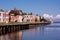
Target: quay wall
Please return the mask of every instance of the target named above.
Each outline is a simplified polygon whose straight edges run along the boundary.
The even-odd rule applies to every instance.
[[[12,25],[14,24],[10,25],[5,25],[1,26],[0,24],[0,35],[9,34],[7,33],[17,32],[21,30],[32,28],[36,26],[37,25],[46,25],[51,23],[27,23],[25,24],[20,24]]]

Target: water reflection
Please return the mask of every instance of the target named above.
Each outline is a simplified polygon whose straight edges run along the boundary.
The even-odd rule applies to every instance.
[[[32,28],[27,30],[23,30],[19,32],[9,34],[0,36],[0,40],[60,40],[60,25],[56,24],[57,25],[53,24],[51,25],[43,26],[35,27],[37,28]],[[58,28],[58,26],[59,26],[59,27]]]
[[[22,38],[24,37],[21,37],[25,34],[25,36],[29,37],[26,35],[32,35],[32,38],[35,37],[35,32],[37,34],[39,32],[40,28],[30,28],[32,29],[25,30],[18,32],[14,33],[16,32],[13,33],[0,36],[0,40],[24,40]],[[25,31],[26,33],[24,33]]]
[[[22,40],[22,31],[19,32],[15,33],[13,33],[9,34],[0,36],[0,40]]]
[[[56,24],[57,25],[53,24],[51,25],[43,26],[39,26],[39,27],[27,30],[25,30],[23,31],[22,40],[60,40],[60,25]]]

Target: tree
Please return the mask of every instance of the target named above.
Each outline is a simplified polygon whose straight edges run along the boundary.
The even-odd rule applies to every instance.
[[[47,22],[47,21],[43,16],[40,20],[42,23],[42,21]]]
[[[1,8],[0,11],[4,12],[3,8],[2,10]]]
[[[15,7],[13,11],[12,9],[9,14],[14,14],[16,17],[16,15],[20,15],[20,10],[17,10]]]
[[[27,15],[32,15],[33,13],[32,12]]]
[[[38,14],[35,15],[38,16]]]
[[[28,14],[24,12],[23,14],[22,12],[22,15],[26,15]]]

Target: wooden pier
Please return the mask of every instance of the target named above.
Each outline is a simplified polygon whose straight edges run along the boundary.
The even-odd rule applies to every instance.
[[[45,22],[34,22],[32,23],[19,23],[15,24],[17,23],[13,24],[15,23],[9,24],[2,24],[4,25],[0,24],[0,35],[9,34],[7,33],[17,32],[24,29],[29,29],[31,25],[33,27],[32,25],[40,25],[49,24],[51,23]]]

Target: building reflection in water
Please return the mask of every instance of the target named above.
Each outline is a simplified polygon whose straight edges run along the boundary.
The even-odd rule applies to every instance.
[[[33,28],[26,30],[24,30],[22,31],[9,34],[0,36],[0,40],[22,40],[22,38],[25,38],[23,37],[28,35],[30,36],[31,34],[33,38],[37,35],[41,33],[40,32],[42,29],[44,32],[44,28],[42,27],[36,27],[38,28]],[[24,34],[25,34],[26,35],[24,35]]]
[[[28,35],[33,34],[31,35],[35,36],[35,33],[39,32],[40,28],[34,28],[32,29],[28,29],[27,32],[25,30],[23,31],[17,32],[13,33],[0,36],[0,40],[22,40],[22,32],[23,32],[23,35],[25,31],[27,34]]]
[[[19,32],[15,33],[13,33],[9,34],[0,36],[0,40],[22,40],[22,31]]]

